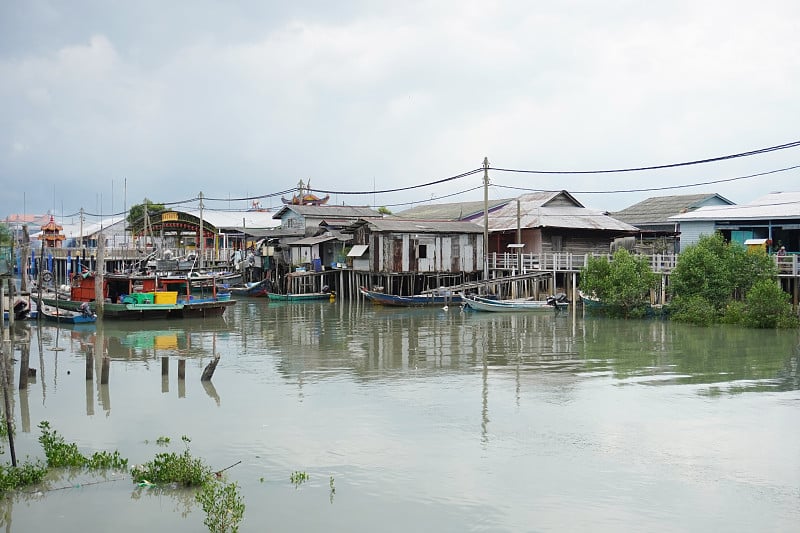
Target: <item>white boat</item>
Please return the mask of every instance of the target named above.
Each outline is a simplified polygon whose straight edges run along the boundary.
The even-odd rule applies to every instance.
[[[514,299],[512,300],[497,300],[489,299],[478,296],[464,297],[464,306],[470,309],[478,311],[495,312],[523,312],[566,309],[570,302],[564,298],[549,297],[545,300]]]

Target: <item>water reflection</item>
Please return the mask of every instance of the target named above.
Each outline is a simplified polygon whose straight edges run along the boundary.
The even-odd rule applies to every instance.
[[[459,309],[394,309],[334,302],[282,303],[240,300],[224,320],[99,323],[94,329],[27,323],[13,332],[18,383],[27,385],[13,398],[26,451],[35,447],[35,436],[25,434],[46,418],[87,449],[119,449],[125,456],[152,457],[153,447],[145,443],[161,435],[190,435],[199,455],[218,467],[244,461],[229,473],[241,486],[248,505],[246,522],[254,529],[321,531],[335,527],[352,531],[391,530],[617,530],[621,524],[601,520],[622,514],[649,531],[683,519],[674,529],[710,529],[708,508],[717,509],[720,497],[769,520],[762,525],[736,513],[722,525],[777,530],[797,519],[797,428],[789,422],[800,390],[798,332],[691,327],[664,321],[623,321],[549,313],[513,314],[463,312]],[[148,513],[159,514],[159,524],[174,531],[192,531],[201,524],[184,493],[122,486],[98,494],[121,519],[120,531],[140,530]],[[53,528],[67,503],[78,506],[86,495],[75,491],[60,498],[45,497],[34,503],[14,499],[14,525],[22,529]],[[293,470],[309,471],[313,481],[298,490],[286,481]],[[200,382],[202,370],[219,355],[220,364],[212,382]],[[25,353],[37,376],[21,376]],[[58,524],[61,531],[81,531],[82,525]],[[332,498],[329,477],[336,477],[337,498]],[[659,501],[668,511],[653,511],[652,501]]]

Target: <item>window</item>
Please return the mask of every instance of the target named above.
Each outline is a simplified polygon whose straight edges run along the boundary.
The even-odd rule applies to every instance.
[[[563,251],[563,240],[562,236],[552,236],[551,241],[553,252],[559,252]]]
[[[421,244],[419,245],[418,246],[418,258],[422,259],[427,258],[427,245]]]

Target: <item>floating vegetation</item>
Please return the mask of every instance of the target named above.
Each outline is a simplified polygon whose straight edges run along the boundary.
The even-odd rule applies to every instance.
[[[290,477],[290,481],[296,486],[298,486],[303,483],[309,480],[309,475],[305,472],[297,471],[292,473]]]

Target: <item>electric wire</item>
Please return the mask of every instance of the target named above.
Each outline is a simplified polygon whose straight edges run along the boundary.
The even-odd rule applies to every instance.
[[[491,171],[536,174],[595,174],[616,173],[631,172],[672,168],[695,165],[721,161],[751,156],[800,146],[800,141],[794,141],[785,144],[722,156],[686,162],[651,166],[600,170],[572,171],[559,171],[529,170],[489,167]]]

